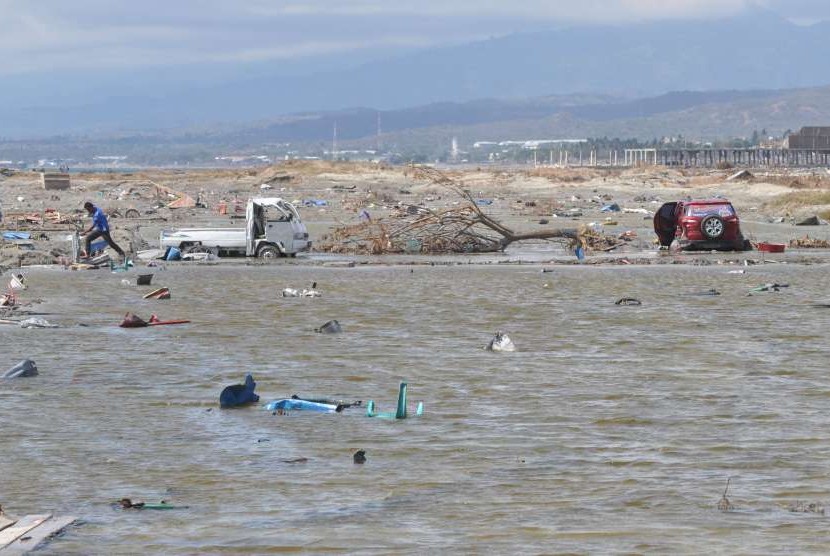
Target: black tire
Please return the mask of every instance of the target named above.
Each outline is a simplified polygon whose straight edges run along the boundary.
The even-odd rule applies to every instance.
[[[264,245],[259,248],[256,255],[260,258],[269,260],[279,258],[281,254],[279,250],[276,246],[272,245]]]
[[[717,239],[724,235],[725,229],[725,225],[722,218],[716,215],[709,215],[702,220],[700,226],[701,232],[707,239]]]
[[[134,209],[130,208],[132,209],[127,209],[124,216],[130,219],[135,218],[139,218],[140,216],[140,212],[136,209]]]

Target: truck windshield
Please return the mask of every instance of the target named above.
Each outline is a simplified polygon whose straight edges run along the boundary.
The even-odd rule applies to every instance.
[[[693,205],[687,205],[686,208],[685,215],[691,217],[703,217],[711,215],[716,215],[722,217],[727,217],[734,216],[735,212],[732,206],[727,204],[697,204]]]

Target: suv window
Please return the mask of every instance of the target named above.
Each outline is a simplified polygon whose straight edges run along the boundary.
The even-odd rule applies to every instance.
[[[721,217],[728,217],[736,215],[731,205],[721,204],[714,204],[710,205],[686,205],[685,215],[692,217],[703,217],[711,215],[717,215]]]

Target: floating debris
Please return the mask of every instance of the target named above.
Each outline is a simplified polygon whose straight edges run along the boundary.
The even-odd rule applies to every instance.
[[[726,495],[728,490],[731,479],[731,477],[727,479],[727,484],[721,499],[719,501],[717,506],[720,511],[730,511],[734,510],[734,507],[729,500]]]
[[[497,331],[486,347],[487,350],[497,352],[510,352],[515,351],[516,347],[508,335],[501,331]]]

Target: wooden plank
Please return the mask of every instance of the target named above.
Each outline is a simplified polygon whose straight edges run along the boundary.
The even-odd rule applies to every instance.
[[[74,522],[78,518],[71,516],[63,516],[50,519],[37,526],[0,551],[0,555],[5,556],[9,556],[15,554],[22,554],[34,549],[39,545]]]
[[[5,547],[15,540],[51,517],[51,514],[41,514],[39,515],[31,515],[23,517],[14,525],[7,528],[0,532],[0,549]]]

